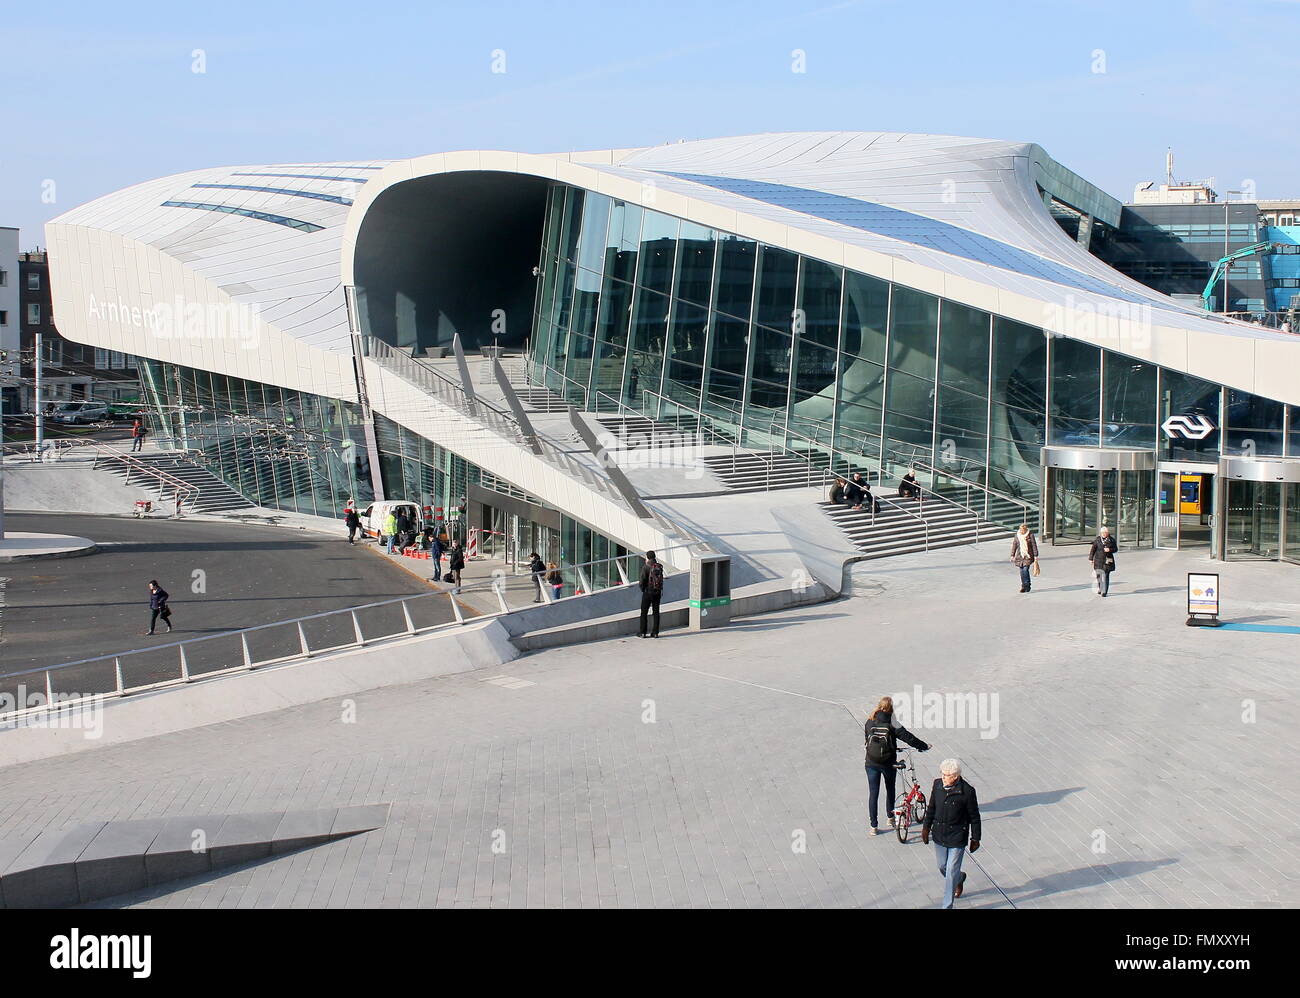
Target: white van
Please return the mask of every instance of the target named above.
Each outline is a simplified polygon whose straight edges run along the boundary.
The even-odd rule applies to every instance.
[[[399,510],[404,510],[412,524],[412,529],[417,531],[422,528],[421,509],[420,504],[412,500],[386,500],[373,502],[360,512],[361,527],[364,535],[376,537],[380,543],[386,543],[387,537],[384,531],[384,523],[391,512],[395,517]]]

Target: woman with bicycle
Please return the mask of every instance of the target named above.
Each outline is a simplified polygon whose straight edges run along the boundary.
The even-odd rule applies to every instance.
[[[869,783],[869,815],[872,836],[879,834],[878,821],[878,802],[881,779],[883,775],[886,788],[886,812],[890,826],[894,825],[894,813],[896,782],[897,742],[899,738],[922,753],[931,747],[907,730],[895,717],[892,698],[886,696],[881,698],[875,710],[864,726],[866,753],[865,769]]]

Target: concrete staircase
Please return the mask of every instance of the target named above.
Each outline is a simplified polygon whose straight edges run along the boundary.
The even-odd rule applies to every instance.
[[[826,480],[827,457],[819,452],[811,453],[806,460],[787,453],[739,452],[735,454],[716,455],[703,458],[703,464],[732,492],[750,492],[797,488],[820,487]]]
[[[867,557],[874,559],[1011,537],[1013,531],[1002,525],[979,517],[960,506],[932,497],[924,502],[878,495],[881,511],[873,519],[871,509],[854,510],[842,504],[820,503],[821,507]]]
[[[636,415],[597,415],[597,422],[607,431],[613,434],[627,448],[651,448],[693,446],[697,443],[698,419],[694,417],[683,418],[680,425],[661,423],[644,416]]]
[[[196,463],[172,452],[130,455],[133,459],[192,485],[198,491],[186,502],[185,512],[222,513],[255,508],[254,504],[229,486],[221,479]],[[158,480],[146,472],[110,459],[99,459],[94,466],[125,479],[128,485],[150,492],[157,489]]]

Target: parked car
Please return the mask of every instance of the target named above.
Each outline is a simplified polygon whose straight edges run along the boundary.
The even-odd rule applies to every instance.
[[[62,403],[55,408],[50,416],[53,421],[68,424],[87,424],[102,421],[108,419],[108,407],[105,403],[86,401]]]

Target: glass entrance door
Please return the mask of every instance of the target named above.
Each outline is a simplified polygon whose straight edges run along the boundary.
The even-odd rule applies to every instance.
[[[1157,548],[1177,549],[1179,544],[1178,472],[1160,471],[1158,477],[1156,544]]]
[[[1097,534],[1101,526],[1108,526],[1122,548],[1151,547],[1155,528],[1154,473],[1150,471],[1094,471],[1057,468],[1048,470],[1048,489],[1049,527],[1054,544],[1089,543]]]
[[[1234,560],[1274,560],[1278,559],[1282,528],[1281,515],[1281,484],[1276,482],[1238,481],[1229,479],[1227,485],[1225,552],[1227,558]]]

